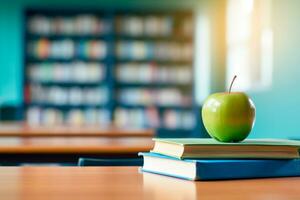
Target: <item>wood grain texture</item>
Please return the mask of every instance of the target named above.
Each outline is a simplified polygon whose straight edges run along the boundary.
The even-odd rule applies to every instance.
[[[151,138],[155,135],[153,130],[139,130],[119,129],[115,127],[107,127],[103,128],[99,127],[54,127],[50,128],[40,127],[30,127],[21,123],[9,123],[3,124],[0,124],[0,154],[118,154],[137,153],[143,151],[149,151],[153,145]]]
[[[0,137],[0,154],[42,154],[82,154],[88,153],[89,154],[103,154],[107,153],[111,154],[128,153],[135,153],[143,151],[149,151],[153,146],[153,142],[151,138],[129,137],[128,138],[124,137],[110,138],[112,137],[86,137],[82,136],[72,137],[51,136],[47,137],[41,137],[37,136],[33,137],[20,137]]]
[[[80,126],[76,127],[66,126],[42,127],[34,127],[21,123],[0,123],[0,137],[11,136],[20,136],[24,137],[39,136],[44,136],[48,137],[53,136],[63,136],[68,137],[79,136],[83,136],[87,137],[89,136],[94,137],[92,136],[105,137],[153,137],[155,133],[152,129],[143,130],[135,129],[127,129],[110,126],[111,127],[89,126]]]
[[[255,179],[251,180],[218,181],[198,182],[187,181],[169,177],[146,173],[139,173],[138,168],[134,167],[88,167],[84,168],[74,167],[23,167],[19,168],[14,167],[10,168],[0,168],[0,197],[4,199],[22,199],[26,200],[45,199],[111,199],[115,200],[124,199],[134,199],[138,200],[142,199],[175,200],[191,200],[195,199],[208,200],[214,199],[231,200],[239,199],[248,200],[263,200],[299,199],[300,195],[299,185],[300,183],[300,178]]]

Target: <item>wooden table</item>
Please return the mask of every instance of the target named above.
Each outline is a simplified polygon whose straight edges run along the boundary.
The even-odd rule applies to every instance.
[[[76,164],[79,157],[85,157],[110,158],[115,157],[122,158],[120,157],[130,158],[137,157],[137,153],[148,151],[153,148],[153,142],[151,138],[129,137],[89,137],[77,136],[72,137],[58,136],[40,137],[36,136],[28,137],[15,136],[3,137],[0,137],[0,164],[5,165],[13,165],[23,163],[55,163]]]
[[[46,199],[62,199],[66,200],[71,199],[112,199],[117,200],[132,199],[141,200],[139,199],[178,200],[191,200],[195,199],[208,200],[214,199],[231,200],[289,200],[293,199],[298,200],[300,197],[300,178],[255,179],[251,180],[220,181],[198,182],[187,181],[169,177],[146,173],[139,173],[137,167],[92,167],[88,168],[70,167],[14,167],[10,168],[0,168],[0,197],[4,199],[21,199],[25,200]]]
[[[51,153],[60,154],[99,154],[103,153],[108,154],[136,153],[142,151],[148,151],[153,147],[153,142],[151,138],[128,137],[123,138],[97,137],[87,137],[81,136],[67,137],[63,136],[61,137],[57,136],[55,137],[51,136],[47,137],[16,137],[5,137],[1,136],[0,139],[0,154],[32,154],[36,153],[41,154],[53,154]]]
[[[88,127],[61,127],[47,128],[37,127],[33,128],[19,124],[10,124],[6,125],[0,124],[0,165],[12,165],[20,163],[58,163],[75,164],[79,157],[137,157],[137,152],[148,151],[153,147],[152,137],[155,135],[153,130],[133,130],[112,128]]]
[[[153,137],[155,133],[152,129],[143,130],[135,129],[127,129],[110,126],[106,127],[92,126],[85,126],[71,127],[65,126],[43,127],[35,127],[29,126],[23,123],[0,123],[0,136],[19,136],[26,137],[37,136],[41,137],[44,136],[48,137],[63,136],[68,137],[79,136],[83,136],[87,137],[89,136],[94,137],[92,136],[107,137]]]

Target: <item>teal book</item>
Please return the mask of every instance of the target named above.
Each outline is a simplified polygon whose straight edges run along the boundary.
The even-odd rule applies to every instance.
[[[214,139],[194,138],[169,138],[162,139],[154,138],[155,144],[153,149],[151,152],[165,155],[182,159],[188,158],[193,159],[193,158],[200,159],[198,158],[209,159],[290,159],[299,158],[300,141],[293,140],[271,139],[247,139],[241,142],[235,143],[229,143],[219,142]]]
[[[144,157],[144,163],[142,169],[142,171],[158,174],[190,180],[215,180],[238,179],[259,178],[282,177],[287,177],[300,176],[300,159],[273,159],[275,160],[267,159],[248,159],[216,160],[194,159],[187,159],[181,160],[176,158],[154,153],[139,153],[139,155]]]

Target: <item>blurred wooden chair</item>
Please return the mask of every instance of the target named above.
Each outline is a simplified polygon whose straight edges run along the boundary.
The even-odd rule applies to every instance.
[[[83,167],[86,166],[142,166],[143,164],[143,159],[142,157],[140,158],[114,158],[108,159],[84,158],[79,158],[78,165]]]

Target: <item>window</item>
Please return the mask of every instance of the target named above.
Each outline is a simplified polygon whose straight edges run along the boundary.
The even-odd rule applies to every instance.
[[[271,27],[271,0],[228,0],[227,11],[227,65],[226,82],[228,87],[234,75],[238,76],[234,89],[246,91],[265,89],[271,86],[272,80],[272,64],[273,34]]]

